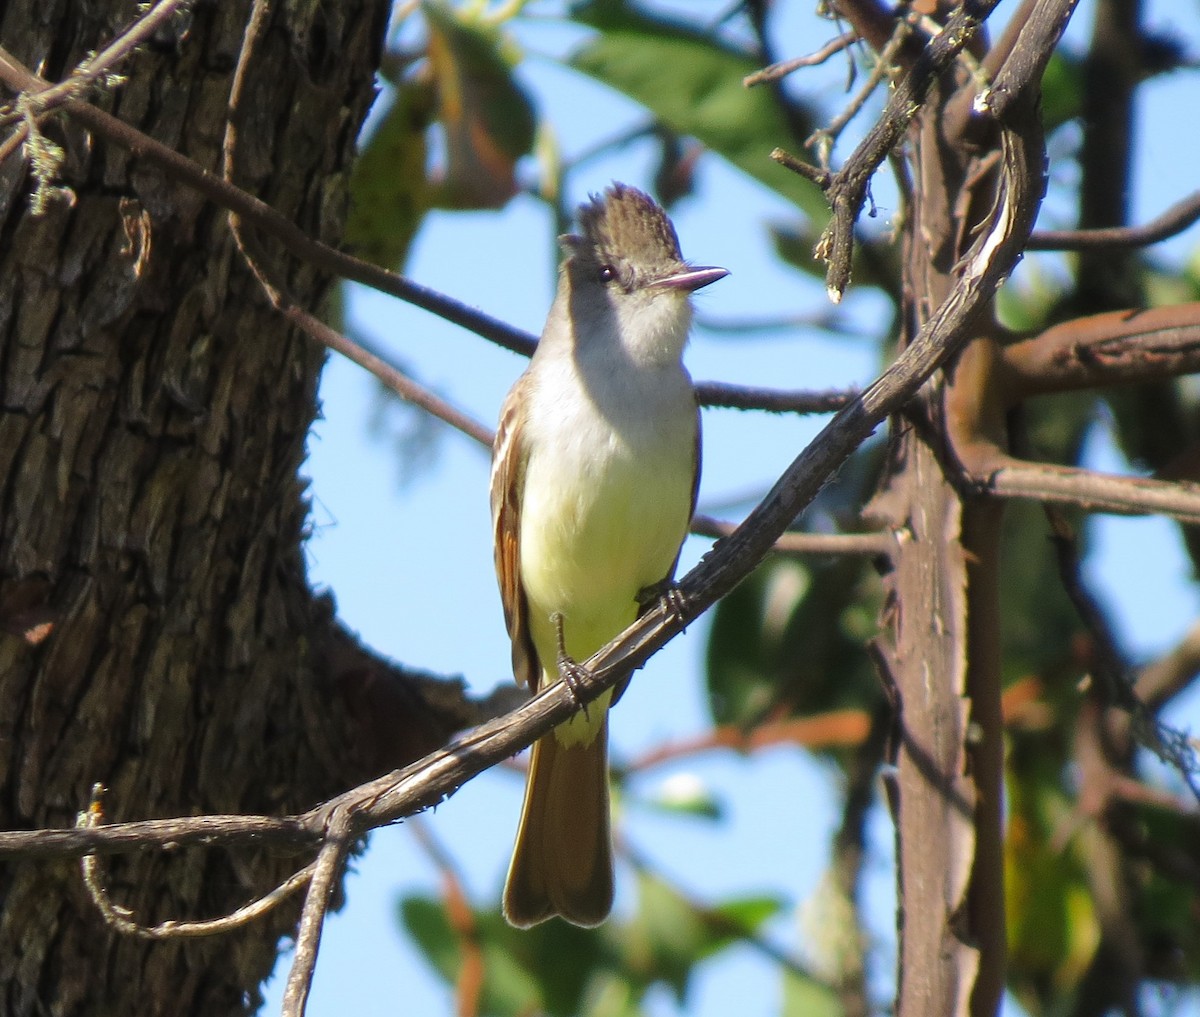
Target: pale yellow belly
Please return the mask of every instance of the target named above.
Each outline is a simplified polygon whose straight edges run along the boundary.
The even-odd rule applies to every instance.
[[[582,662],[625,628],[637,617],[639,592],[667,577],[690,522],[692,483],[692,452],[686,433],[657,455],[635,455],[624,447],[610,448],[605,456],[588,455],[586,466],[571,469],[571,456],[557,455],[553,470],[534,459],[528,465],[522,502],[520,545],[521,575],[528,603],[531,634],[548,682],[557,679],[557,639],[550,618],[556,612],[563,614],[566,649],[570,657]],[[592,710],[590,722],[576,721],[588,729],[597,726],[604,710]]]

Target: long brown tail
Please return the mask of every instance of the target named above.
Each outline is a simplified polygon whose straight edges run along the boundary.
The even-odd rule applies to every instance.
[[[565,747],[552,731],[533,745],[522,815],[502,902],[506,919],[516,927],[527,928],[558,915],[576,926],[593,927],[604,921],[611,909],[613,898],[613,872],[607,762],[607,721],[590,744]]]

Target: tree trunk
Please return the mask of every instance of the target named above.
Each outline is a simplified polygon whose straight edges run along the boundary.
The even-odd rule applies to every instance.
[[[0,829],[69,827],[101,781],[110,821],[208,813],[290,813],[342,789],[365,768],[331,657],[341,645],[328,600],[315,599],[307,586],[302,548],[308,510],[301,467],[324,353],[274,314],[235,249],[222,211],[64,117],[42,127],[67,153],[44,216],[30,214],[31,179],[19,157],[0,168],[0,626]],[[297,912],[294,907],[217,940],[152,943],[118,936],[104,925],[84,893],[76,863],[0,866],[0,1011],[9,1016],[234,1014],[250,1011]],[[346,208],[345,171],[369,102],[389,5],[388,0],[342,0],[336,4],[275,4],[249,77],[236,180],[321,239],[336,241]],[[218,173],[228,93],[250,5],[237,2],[199,3],[119,68],[128,80],[93,97],[97,104]],[[104,884],[141,922],[215,917],[261,894],[307,859],[193,849],[107,860]],[[137,16],[136,5],[56,0],[10,0],[0,20],[0,44],[55,82]],[[329,282],[272,250],[299,301],[315,307]],[[53,627],[39,643],[32,636],[44,621]]]
[[[1005,944],[1002,859],[998,617],[995,588],[999,510],[965,501],[946,468],[953,456],[941,403],[955,373],[986,369],[968,346],[956,362],[927,382],[908,415],[894,426],[889,466],[871,511],[899,535],[894,571],[885,579],[891,644],[883,653],[898,711],[892,803],[895,814],[900,898],[897,1013],[902,1017],[932,1014],[990,1017],[997,1012],[1004,986]],[[906,210],[902,345],[908,342],[951,291],[957,265],[973,239],[972,229],[988,215],[996,176],[980,167],[993,139],[966,138],[960,133],[961,71],[944,76],[910,130],[912,179]],[[973,334],[987,336],[993,328],[988,307],[972,324]]]

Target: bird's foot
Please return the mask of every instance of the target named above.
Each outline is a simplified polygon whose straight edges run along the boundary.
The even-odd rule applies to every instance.
[[[682,589],[672,578],[668,577],[639,591],[636,600],[640,608],[639,615],[658,605],[662,606],[664,610],[676,620],[681,627],[686,627],[692,616],[689,599]]]
[[[584,718],[588,721],[588,705],[581,700],[580,682],[591,677],[591,671],[573,659],[566,651],[564,629],[564,615],[560,612],[554,612],[551,616],[551,621],[555,628],[557,647],[556,662],[560,678],[566,686],[577,706],[582,710]]]

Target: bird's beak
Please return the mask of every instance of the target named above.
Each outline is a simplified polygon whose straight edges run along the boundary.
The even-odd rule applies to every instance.
[[[728,275],[729,271],[720,267],[693,267],[656,280],[651,284],[655,287],[661,287],[692,292],[708,285]]]

